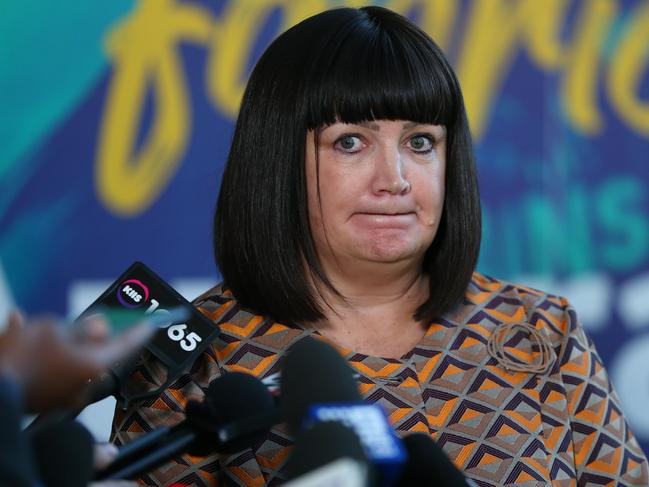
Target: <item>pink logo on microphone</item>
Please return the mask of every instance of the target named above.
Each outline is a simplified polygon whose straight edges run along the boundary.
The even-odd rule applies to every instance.
[[[149,297],[149,290],[147,286],[137,279],[130,279],[121,283],[117,290],[117,299],[124,307],[131,308],[136,308],[146,303]]]

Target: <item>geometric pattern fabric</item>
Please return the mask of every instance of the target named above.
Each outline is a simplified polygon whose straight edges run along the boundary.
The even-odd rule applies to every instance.
[[[649,486],[647,460],[630,431],[603,364],[566,299],[474,273],[463,304],[429,326],[426,335],[414,349],[399,359],[373,357],[336,347],[357,373],[364,400],[382,405],[397,433],[404,435],[413,431],[429,433],[462,472],[480,486]],[[242,371],[261,378],[271,389],[278,384],[279,359],[292,344],[309,335],[325,340],[317,332],[292,324],[277,323],[241,309],[228,291],[217,287],[200,299],[198,308],[220,328],[220,336],[187,373],[156,398],[138,404],[126,411],[116,410],[113,438],[117,444],[124,444],[157,427],[181,422],[187,400],[200,399],[211,380],[227,371]],[[140,479],[146,485],[196,485],[271,486],[283,484],[282,470],[293,443],[282,424],[273,428],[263,442],[234,455],[201,457],[181,456]],[[504,324],[526,322],[546,337],[551,345],[551,367],[544,374],[506,369],[487,352],[488,338]],[[511,361],[526,364],[537,362],[542,351],[524,329],[514,329],[506,338],[503,351]],[[152,357],[137,369],[132,379],[141,388],[152,390],[164,382],[165,368]]]

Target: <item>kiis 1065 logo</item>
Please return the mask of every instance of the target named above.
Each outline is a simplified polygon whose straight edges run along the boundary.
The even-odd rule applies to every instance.
[[[140,308],[149,303],[144,313],[147,314],[155,313],[160,314],[168,314],[169,311],[160,307],[159,301],[154,298],[150,298],[150,292],[148,287],[141,281],[137,279],[129,279],[124,281],[118,286],[116,295],[119,303],[125,308],[134,309]],[[160,325],[160,328],[166,328],[168,338],[178,343],[183,350],[189,352],[193,351],[202,340],[200,336],[194,332],[187,333],[187,324],[183,323],[175,324],[167,323]]]

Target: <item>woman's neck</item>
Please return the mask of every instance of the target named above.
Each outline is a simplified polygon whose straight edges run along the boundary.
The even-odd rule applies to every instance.
[[[429,284],[428,277],[420,271],[421,267],[412,272],[391,272],[389,267],[383,267],[380,272],[350,274],[341,272],[326,272],[339,296],[321,284],[318,289],[322,297],[321,306],[326,318],[312,324],[321,334],[341,346],[365,354],[386,357],[399,357],[409,351],[421,340],[427,328],[413,318],[415,311],[429,297]]]

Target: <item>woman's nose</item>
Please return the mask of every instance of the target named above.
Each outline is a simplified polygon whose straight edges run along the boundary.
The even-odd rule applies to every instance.
[[[401,194],[410,191],[411,185],[406,174],[404,162],[401,154],[398,148],[391,148],[388,150],[381,150],[375,159],[374,170],[375,171],[373,183],[373,189],[375,193]]]

